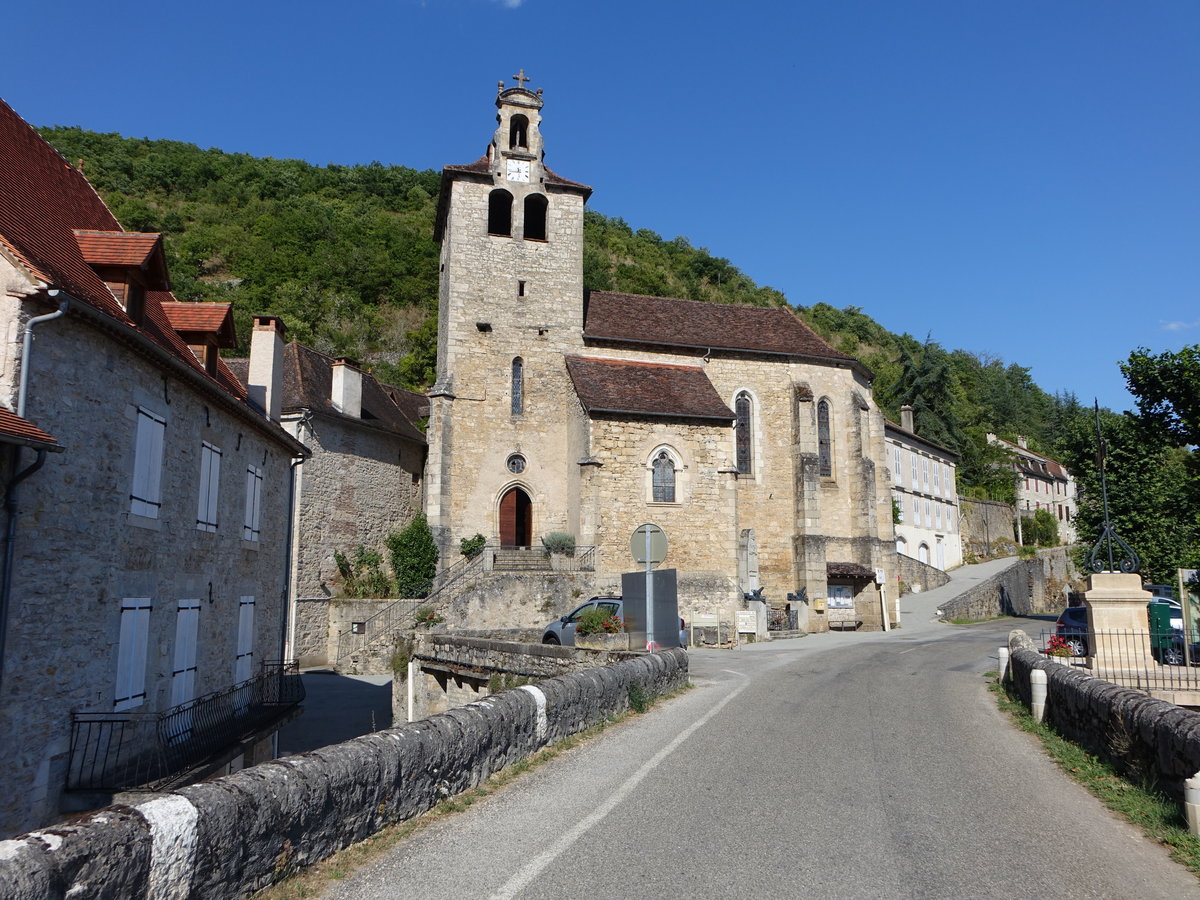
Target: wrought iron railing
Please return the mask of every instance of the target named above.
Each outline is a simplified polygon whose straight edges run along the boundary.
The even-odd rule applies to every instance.
[[[465,558],[446,568],[433,579],[424,598],[419,600],[399,600],[386,607],[351,629],[339,633],[337,643],[336,662],[342,662],[354,653],[380,642],[403,627],[411,627],[414,623],[413,617],[417,609],[431,607],[452,597],[451,590],[469,573],[476,573],[485,566],[487,548],[485,551],[471,558]]]
[[[142,788],[154,790],[170,787],[198,766],[253,737],[304,700],[305,691],[295,663],[270,662],[258,676],[158,713],[117,712],[73,713],[67,790],[114,791]]]
[[[1150,693],[1156,691],[1200,691],[1200,642],[1184,640],[1181,630],[1172,629],[1168,631],[1119,630],[1095,632],[1043,633],[1043,652],[1047,659],[1125,687]]]
[[[456,598],[458,587],[468,575],[481,575],[487,571],[551,571],[574,572],[594,571],[596,547],[591,546],[577,547],[572,555],[556,554],[554,558],[543,548],[505,548],[489,543],[474,557],[459,561],[436,575],[425,598],[418,600],[398,600],[348,630],[339,633],[335,661],[340,664],[355,653],[380,644],[393,637],[398,631],[413,627],[416,610],[427,608],[434,610]]]
[[[798,611],[789,609],[778,609],[770,608],[768,611],[768,631],[774,631],[797,630],[799,626],[798,623]]]

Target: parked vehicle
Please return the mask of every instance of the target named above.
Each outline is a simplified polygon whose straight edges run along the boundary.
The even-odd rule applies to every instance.
[[[601,596],[593,596],[570,613],[551,623],[546,627],[542,640],[543,644],[574,646],[576,630],[580,619],[590,609],[600,608],[623,619],[623,599],[619,596]],[[685,619],[679,617],[679,648],[688,649],[688,634]]]
[[[1056,622],[1056,634],[1063,638],[1072,656],[1086,656],[1089,648],[1089,629],[1087,608],[1083,606],[1065,608]]]

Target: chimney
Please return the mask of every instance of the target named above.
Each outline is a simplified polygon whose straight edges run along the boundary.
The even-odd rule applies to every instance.
[[[280,317],[265,315],[254,317],[250,349],[250,358],[247,383],[249,397],[263,409],[272,421],[279,422],[282,400],[283,357],[285,327]]]
[[[1023,449],[1027,449],[1027,440],[1026,436],[1022,435],[1018,435],[1017,439],[1017,443],[1019,447]]]
[[[362,393],[362,373],[347,358],[339,358],[332,364],[332,379],[331,402],[335,409],[343,414],[357,418],[361,418],[362,407],[361,403]]]
[[[901,425],[904,430],[911,433],[915,433],[914,422],[913,407],[907,404],[901,407]]]

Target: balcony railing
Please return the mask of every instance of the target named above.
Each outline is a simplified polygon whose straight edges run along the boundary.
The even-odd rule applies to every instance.
[[[71,746],[67,788],[76,791],[117,791],[138,788],[158,791],[184,782],[190,774],[222,754],[259,735],[301,703],[306,693],[295,663],[266,663],[258,676],[159,713],[114,712],[73,714]]]

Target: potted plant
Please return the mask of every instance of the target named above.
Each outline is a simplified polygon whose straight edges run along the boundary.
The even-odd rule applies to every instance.
[[[575,646],[586,649],[619,650],[627,650],[629,645],[629,637],[624,631],[624,624],[620,615],[610,612],[604,608],[594,607],[584,612],[577,623],[575,635]]]
[[[1067,640],[1062,636],[1056,634],[1051,636],[1047,643],[1045,653],[1046,657],[1052,661],[1066,665],[1070,664],[1069,659],[1074,655],[1071,647]]]
[[[575,556],[575,536],[569,533],[554,531],[541,538],[542,544],[550,558],[552,569],[565,569],[569,567],[565,564],[565,559]]]

